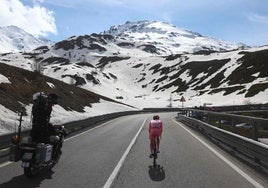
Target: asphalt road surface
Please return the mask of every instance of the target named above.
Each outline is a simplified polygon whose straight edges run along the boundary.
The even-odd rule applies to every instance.
[[[153,160],[149,158],[148,122],[154,114],[144,114],[134,115],[117,118],[93,128],[70,137],[65,140],[63,147],[63,154],[58,164],[50,171],[43,171],[35,177],[30,179],[23,176],[23,170],[20,166],[21,162],[14,163],[8,162],[0,164],[0,188],[33,188],[37,187],[46,188],[97,188],[101,187],[130,188],[143,188],[157,187],[162,188],[166,187],[175,188],[216,188],[220,187],[225,188],[239,188],[268,187],[268,178],[240,162],[223,151],[199,134],[188,127],[174,120],[176,113],[161,113],[160,117],[163,122],[163,134],[161,139],[160,152],[156,168],[153,167]]]

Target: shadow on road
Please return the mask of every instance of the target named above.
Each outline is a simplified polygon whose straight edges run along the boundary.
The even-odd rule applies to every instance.
[[[157,167],[149,166],[149,175],[151,179],[151,180],[156,181],[163,181],[165,178],[165,172],[163,168],[164,167],[162,167],[159,165],[155,166]]]
[[[13,188],[17,187],[24,188],[35,188],[40,187],[42,181],[46,179],[52,179],[52,175],[54,172],[50,170],[46,172],[41,174],[37,174],[37,176],[30,178],[28,178],[23,174],[19,176],[14,177],[9,181],[5,183],[1,184],[0,185],[1,188]]]

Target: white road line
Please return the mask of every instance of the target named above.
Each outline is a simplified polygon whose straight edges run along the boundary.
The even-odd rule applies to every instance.
[[[6,162],[1,164],[0,163],[0,168],[1,168],[8,165],[14,163],[12,162]]]
[[[104,188],[110,188],[113,182],[122,166],[124,162],[132,147],[136,141],[136,140],[142,129],[147,119],[148,118],[146,118],[143,123],[140,127],[137,133],[126,150],[116,166],[112,173],[108,179],[103,187]]]
[[[8,152],[9,148],[5,148],[5,149],[0,150],[0,152]]]
[[[261,184],[256,181],[251,177],[243,171],[233,163],[226,158],[202,140],[192,132],[181,124],[181,123],[176,122],[174,119],[172,119],[173,121],[184,129],[196,139],[200,142],[216,155],[218,157],[221,159],[233,169],[243,177],[254,186],[257,188],[265,188]]]
[[[90,132],[105,125],[111,122],[112,121],[114,120],[110,120],[110,121],[104,123],[100,125],[90,129],[86,131],[73,136],[66,139],[63,141],[68,141],[72,139],[82,135],[88,132]]]

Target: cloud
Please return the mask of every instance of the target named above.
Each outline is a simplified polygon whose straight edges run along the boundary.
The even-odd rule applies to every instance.
[[[21,28],[27,32],[35,36],[46,36],[50,33],[55,34],[57,34],[57,30],[54,16],[52,11],[48,10],[45,8],[40,6],[38,2],[36,0],[33,6],[34,7],[32,7],[24,5],[19,1],[21,0],[0,0],[0,26],[4,26],[13,25],[17,26]]]
[[[268,16],[266,16],[254,13],[252,13],[248,15],[248,19],[253,22],[264,23],[264,24],[268,24]]]
[[[68,0],[70,1],[62,0],[36,0],[34,1],[44,2],[42,3],[52,4],[58,6],[74,8],[83,8],[97,5],[100,6],[119,7],[127,7],[131,6],[142,9],[145,7],[153,7],[158,6],[165,5],[175,0],[134,0],[136,1],[130,0],[84,0]]]

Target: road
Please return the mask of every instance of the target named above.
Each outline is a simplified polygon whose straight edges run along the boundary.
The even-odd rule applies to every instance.
[[[148,123],[153,114],[143,114],[121,117],[110,121],[93,128],[80,133],[66,139],[64,143],[62,157],[57,165],[50,171],[43,172],[33,179],[26,178],[23,174],[23,170],[20,166],[21,162],[13,163],[6,163],[0,164],[0,188],[31,188],[35,187],[48,188],[71,188],[75,187],[80,188],[116,187],[115,188],[140,187],[176,187],[191,187],[195,188],[199,187],[212,188],[218,187],[239,188],[268,187],[268,178],[259,174],[230,156],[226,153],[186,126],[180,123],[174,122],[175,113],[161,113],[160,116],[164,124],[164,132],[161,140],[160,153],[157,162],[159,166],[156,168],[152,168],[152,161],[149,157]]]

